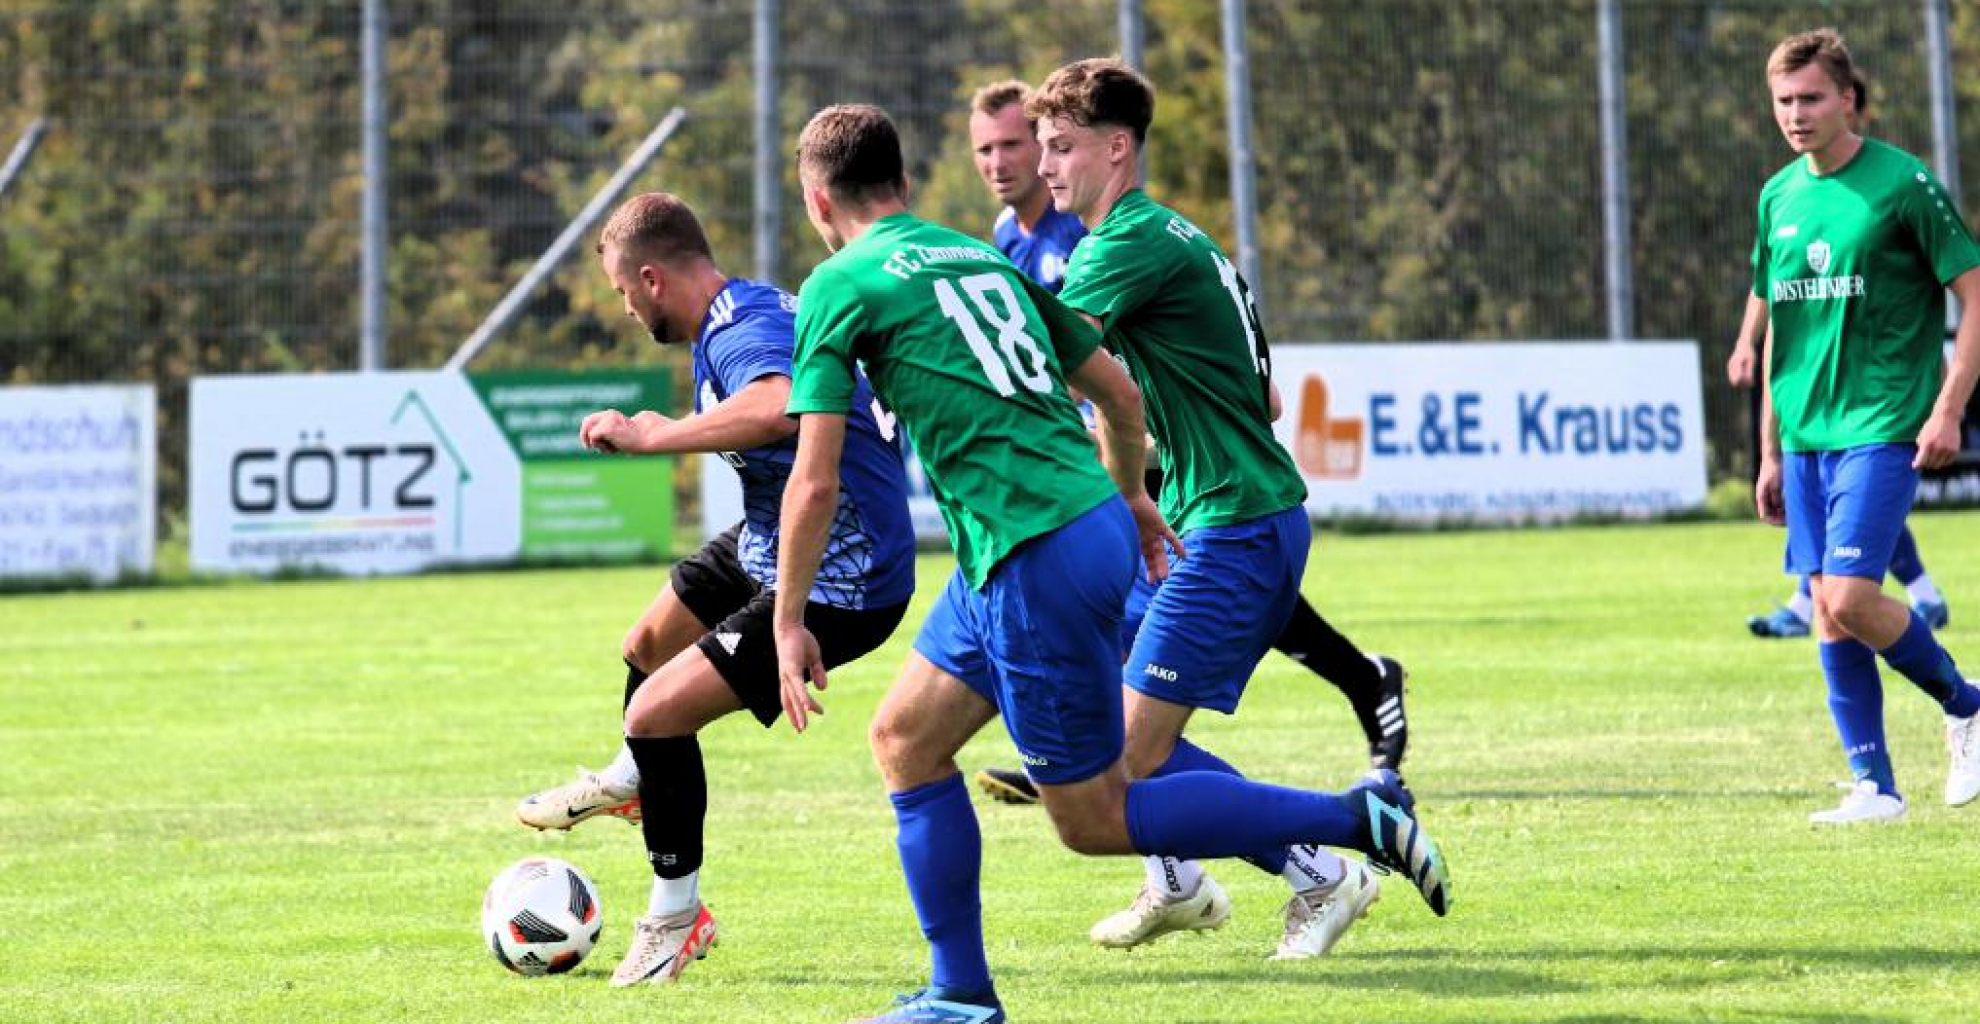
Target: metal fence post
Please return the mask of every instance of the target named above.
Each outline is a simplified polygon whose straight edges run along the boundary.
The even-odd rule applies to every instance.
[[[1600,0],[1597,19],[1599,74],[1600,131],[1602,154],[1605,287],[1608,331],[1611,341],[1625,341],[1633,335],[1634,307],[1624,74],[1624,60],[1620,0]]]
[[[1132,68],[1140,71],[1143,67],[1143,51],[1145,34],[1142,4],[1139,0],[1118,0],[1117,11],[1118,34],[1121,59]]]
[[[360,286],[361,302],[359,368],[367,373],[384,368],[385,296],[387,228],[387,113],[385,91],[385,47],[386,25],[385,0],[363,0],[361,54],[363,84],[362,115],[362,161],[364,180],[362,197]]]
[[[753,25],[754,123],[753,228],[755,275],[761,281],[776,283],[780,270],[782,198],[781,194],[783,157],[780,144],[780,0],[755,0]]]
[[[1227,97],[1227,128],[1230,152],[1230,184],[1237,241],[1238,267],[1250,285],[1254,303],[1262,309],[1263,284],[1257,235],[1257,209],[1254,147],[1251,130],[1251,105],[1245,7],[1244,0],[1220,0]]]

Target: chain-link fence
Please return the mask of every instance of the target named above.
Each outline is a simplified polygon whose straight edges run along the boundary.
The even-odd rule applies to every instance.
[[[43,116],[49,132],[0,200],[0,382],[150,380],[160,385],[161,507],[182,508],[185,381],[197,373],[354,369],[358,363],[361,166],[360,0],[0,0],[0,147]],[[1246,6],[1266,317],[1277,341],[1598,337],[1605,331],[1595,0],[1251,0]],[[753,273],[753,0],[386,0],[389,134],[386,366],[431,367],[446,359],[668,108],[684,105],[690,120],[634,188],[676,190],[701,210],[726,269]],[[1719,373],[1743,303],[1754,196],[1787,155],[1771,122],[1762,69],[1769,46],[1785,32],[1827,23],[1842,27],[1875,86],[1871,133],[1930,156],[1922,4],[1913,0],[1621,0],[1636,336],[1701,340],[1714,473],[1741,473],[1749,414]],[[1062,61],[1119,49],[1117,0],[1019,4],[989,0],[780,0],[779,281],[793,288],[823,252],[805,225],[788,165],[791,138],[812,109],[831,101],[877,101],[902,121],[920,213],[985,235],[997,210],[968,162],[965,102],[975,85],[1012,74],[1035,81]],[[1204,0],[1146,0],[1144,65],[1162,93],[1147,163],[1152,190],[1234,246],[1218,5]],[[590,365],[671,360],[626,324],[587,250],[566,263],[476,367]],[[1980,0],[1950,2],[1954,66],[1980,58]],[[1980,167],[1980,132],[1966,133],[1964,167]],[[1980,80],[1967,80],[1961,103],[1980,101]]]

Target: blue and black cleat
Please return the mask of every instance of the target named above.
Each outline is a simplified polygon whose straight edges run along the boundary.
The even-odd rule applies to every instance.
[[[1449,873],[1439,849],[1414,814],[1414,799],[1396,772],[1387,768],[1370,771],[1345,794],[1366,809],[1370,834],[1370,864],[1379,870],[1401,874],[1410,879],[1435,915],[1447,916],[1452,899]]]

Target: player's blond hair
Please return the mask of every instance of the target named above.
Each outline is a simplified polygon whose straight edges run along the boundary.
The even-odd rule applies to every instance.
[[[988,84],[976,90],[971,99],[971,107],[974,112],[993,117],[1008,107],[1015,105],[1023,106],[1028,100],[1032,90],[1027,84],[1014,78]]]
[[[1791,35],[1776,45],[1767,62],[1767,74],[1769,78],[1798,71],[1811,65],[1818,66],[1840,91],[1851,94],[1859,117],[1865,111],[1868,97],[1867,83],[1855,66],[1849,50],[1840,32],[1829,26]]]

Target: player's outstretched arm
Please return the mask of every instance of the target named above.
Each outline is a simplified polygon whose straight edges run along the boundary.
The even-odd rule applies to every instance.
[[[1961,445],[1961,423],[1964,411],[1980,376],[1980,316],[1976,316],[1976,305],[1980,305],[1980,268],[1973,268],[1959,275],[1949,286],[1961,305],[1952,359],[1946,371],[1930,417],[1918,437],[1914,467],[1932,470],[1948,464],[1958,455]]]
[[[707,412],[675,420],[653,411],[643,411],[629,418],[611,409],[588,415],[580,429],[580,441],[588,448],[609,453],[638,454],[669,454],[741,451],[775,443],[797,432],[797,424],[784,413],[791,389],[790,379],[780,374],[760,378]]]
[[[803,622],[803,612],[817,573],[837,506],[840,487],[839,465],[847,428],[844,413],[804,413],[801,418],[798,448],[792,473],[787,482],[780,511],[780,535],[773,629],[777,649],[782,706],[794,729],[801,734],[808,725],[808,714],[823,714],[824,709],[809,688],[814,685],[821,691],[828,685],[819,645]]]
[[[1117,361],[1102,349],[1095,349],[1081,364],[1070,371],[1068,380],[1093,402],[1102,459],[1134,515],[1145,561],[1152,581],[1160,582],[1168,574],[1168,547],[1172,545],[1179,554],[1184,553],[1182,543],[1146,492],[1144,475],[1147,438],[1140,391]]]

